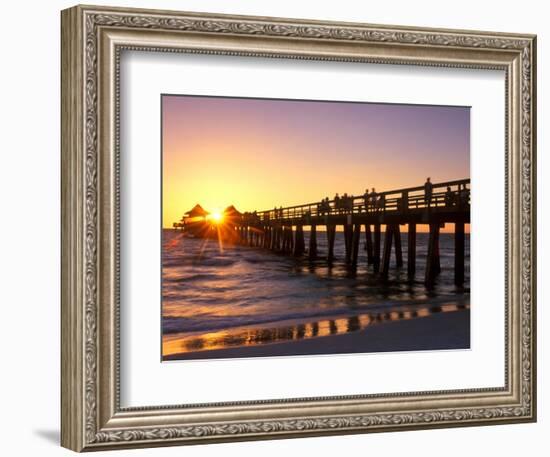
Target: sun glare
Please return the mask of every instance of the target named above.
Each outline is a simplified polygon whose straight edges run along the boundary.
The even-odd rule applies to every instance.
[[[216,223],[220,223],[223,219],[223,214],[220,212],[218,211],[211,213],[210,218]]]

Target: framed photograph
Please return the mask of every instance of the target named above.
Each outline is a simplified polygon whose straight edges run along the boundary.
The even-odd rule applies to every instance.
[[[536,421],[536,278],[535,188],[536,38],[528,35],[83,6],[62,11],[62,446],[78,451]]]

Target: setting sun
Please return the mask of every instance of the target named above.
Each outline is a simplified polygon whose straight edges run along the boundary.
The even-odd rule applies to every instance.
[[[220,223],[223,219],[223,214],[219,211],[214,211],[210,216],[211,220],[212,220],[216,223]]]

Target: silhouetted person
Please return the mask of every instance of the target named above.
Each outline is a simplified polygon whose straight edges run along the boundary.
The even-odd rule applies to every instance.
[[[368,212],[369,208],[369,194],[368,189],[369,188],[365,189],[365,193],[363,195],[363,199],[365,212]]]
[[[340,210],[340,197],[338,193],[336,193],[334,199],[334,208],[338,213]]]
[[[426,204],[429,208],[430,207],[433,194],[433,185],[431,182],[430,177],[428,177],[424,185],[425,199]]]
[[[459,189],[459,201],[461,206],[463,207],[468,205],[469,201],[469,191],[466,186],[465,183],[460,191]]]
[[[349,198],[347,194],[348,193],[344,193],[341,199],[341,208],[342,208],[344,213],[346,212],[349,204],[348,203]]]
[[[326,197],[323,201],[323,205],[324,213],[326,214],[330,214],[331,210],[330,201],[328,197]]]
[[[384,211],[385,209],[385,194],[383,194],[377,199],[376,204],[377,210],[381,210]]]
[[[372,188],[370,195],[369,193],[370,201],[370,206],[373,210],[376,208],[377,198],[377,194],[375,190],[375,188]]]
[[[447,186],[445,196],[445,206],[449,207],[454,205],[454,192],[452,191],[450,186]]]
[[[317,206],[317,211],[319,215],[323,215],[326,214],[327,210],[327,207],[325,198],[323,198],[319,204]]]

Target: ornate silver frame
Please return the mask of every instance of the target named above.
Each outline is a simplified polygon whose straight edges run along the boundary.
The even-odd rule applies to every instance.
[[[536,36],[526,35],[342,23],[100,7],[78,6],[62,11],[62,436],[62,445],[75,451],[382,431],[534,421],[536,417],[535,284],[536,273],[535,162]],[[506,74],[506,244],[507,258],[505,387],[455,391],[272,400],[248,402],[124,409],[120,408],[118,372],[118,113],[119,57],[124,49],[343,61],[406,64],[504,70]]]

